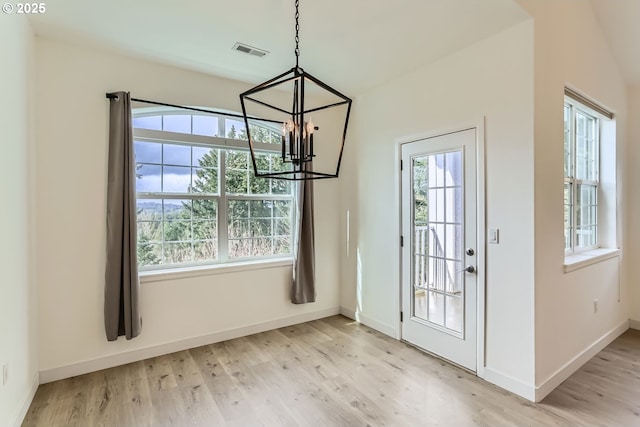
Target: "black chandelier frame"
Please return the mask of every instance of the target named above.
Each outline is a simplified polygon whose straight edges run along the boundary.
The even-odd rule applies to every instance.
[[[240,94],[242,113],[248,138],[251,157],[255,176],[259,177],[295,181],[333,178],[337,178],[339,174],[344,148],[352,102],[350,98],[303,70],[299,65],[299,0],[295,0],[295,7],[296,11],[295,18],[296,23],[295,30],[295,53],[296,63],[293,68]],[[247,104],[251,102],[286,115],[296,128],[295,139],[288,154],[286,150],[284,123],[281,149],[283,162],[292,164],[292,169],[287,171],[260,172],[257,167],[256,154],[250,124],[251,120],[264,120],[268,118],[253,117],[247,114]],[[304,117],[310,117],[310,113],[346,105],[346,115],[341,134],[340,148],[334,173],[314,171],[312,164],[315,155],[313,144],[313,130],[320,130],[316,126],[308,132],[304,131],[307,124]],[[254,97],[260,93],[290,82],[294,85],[292,106],[290,111]],[[305,109],[305,88],[309,82],[338,98],[339,101],[313,108]]]

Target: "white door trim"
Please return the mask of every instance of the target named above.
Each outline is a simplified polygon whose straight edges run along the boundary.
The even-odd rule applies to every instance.
[[[477,317],[476,321],[477,331],[476,375],[483,379],[485,375],[485,353],[486,265],[486,212],[485,203],[486,199],[485,188],[485,121],[484,117],[478,120],[460,123],[456,126],[433,130],[428,132],[396,138],[395,143],[395,154],[396,204],[399,208],[396,218],[397,224],[398,236],[402,236],[402,172],[401,168],[402,150],[402,145],[408,143],[472,129],[476,129],[476,169],[477,177],[476,181],[477,203],[477,262],[479,273],[477,277]],[[399,314],[402,310],[402,301],[403,269],[400,266],[398,288],[395,297],[394,305],[398,310],[395,334],[395,338],[402,339],[402,326],[400,322]],[[402,266],[402,249],[398,243],[398,265]]]

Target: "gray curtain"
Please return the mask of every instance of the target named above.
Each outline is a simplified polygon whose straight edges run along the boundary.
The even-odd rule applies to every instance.
[[[105,280],[105,301],[104,310],[106,335],[109,341],[116,341],[120,335],[130,339],[139,335],[141,327],[138,303],[139,295],[139,286],[137,265],[136,232],[135,166],[130,94],[126,92],[117,92],[109,95],[110,101],[109,150],[107,201],[107,250]]]
[[[315,302],[316,298],[315,281],[315,253],[313,180],[298,182],[298,223],[296,229],[296,245],[294,249],[293,283],[291,294],[291,301],[295,304],[299,304]]]

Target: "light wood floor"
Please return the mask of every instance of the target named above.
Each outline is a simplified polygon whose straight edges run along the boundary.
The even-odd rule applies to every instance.
[[[485,382],[470,374],[341,316],[325,319],[197,348],[43,385],[39,388],[22,426],[243,426],[587,426],[640,426],[640,332],[630,330],[605,349],[539,404],[534,404]]]

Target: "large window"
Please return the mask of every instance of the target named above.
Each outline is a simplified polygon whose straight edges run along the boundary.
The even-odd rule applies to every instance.
[[[286,256],[291,254],[294,204],[292,183],[286,181],[255,178],[246,141],[246,130],[243,122],[220,115],[197,114],[169,111],[151,113],[143,110],[134,112],[134,130],[136,165],[138,244],[138,262],[142,270],[168,266],[174,267]],[[257,160],[259,169],[266,171],[286,170],[272,142],[279,136],[277,129],[265,126],[256,129],[257,140],[254,145],[260,152]]]

